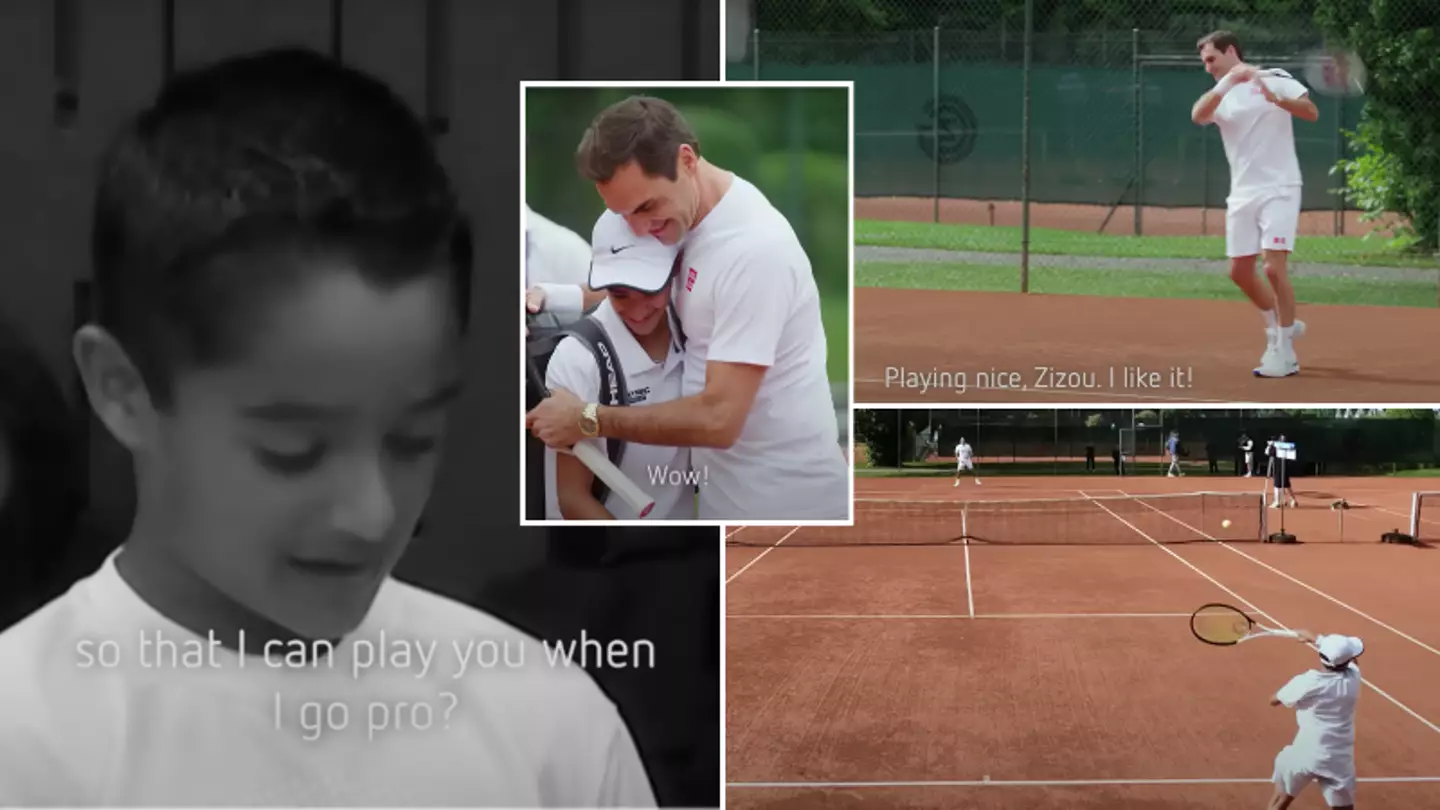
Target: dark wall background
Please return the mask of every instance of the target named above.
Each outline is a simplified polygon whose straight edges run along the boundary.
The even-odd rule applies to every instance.
[[[518,587],[557,569],[546,557],[559,532],[519,527],[520,500],[515,422],[519,388],[515,295],[519,222],[519,82],[523,80],[719,79],[719,4],[713,0],[451,0],[0,0],[0,316],[18,325],[82,407],[68,356],[70,334],[84,315],[88,220],[95,158],[115,125],[154,95],[168,70],[255,48],[295,43],[331,52],[386,79],[440,127],[439,142],[476,224],[477,244],[468,391],[458,406],[446,457],[422,532],[396,573],[401,578],[493,610],[541,635],[559,635],[605,610],[605,627],[620,628],[660,611],[644,600],[644,579],[719,577],[718,530],[603,530],[589,534],[597,547],[642,548],[670,543],[670,568],[663,555],[637,553],[644,565],[618,563],[631,590],[618,592],[620,580],[572,572],[599,569],[568,567],[566,576],[588,576],[586,588]],[[602,685],[626,708],[653,769],[653,754],[668,763],[654,776],[667,803],[718,804],[718,581],[713,595],[682,588],[688,635],[716,647],[709,703],[678,694],[647,709],[642,702],[657,679],[601,677]],[[92,418],[89,433],[91,524],[122,535],[133,509],[129,459]],[[633,712],[664,713],[691,723],[687,765],[684,728],[652,726]],[[697,769],[694,741],[707,735],[708,773]],[[675,627],[650,624],[657,645]],[[691,648],[679,665],[694,667],[701,650]],[[563,606],[540,595],[570,598]]]
[[[3,0],[0,8],[0,312],[36,344],[54,370],[75,392],[68,340],[78,318],[75,285],[88,277],[86,251],[94,159],[116,125],[153,95],[165,75],[167,10],[173,10],[173,64],[180,67],[251,49],[291,42],[329,51],[338,41],[343,59],[384,77],[420,110],[449,120],[440,144],[478,228],[472,375],[425,529],[403,569],[445,592],[459,594],[473,587],[475,569],[514,569],[528,563],[538,548],[474,541],[491,530],[509,537],[518,532],[518,483],[494,488],[495,468],[518,469],[519,447],[512,428],[519,381],[512,372],[519,347],[512,309],[519,207],[519,81],[530,79],[719,79],[718,4],[704,0],[531,0],[521,3],[397,0]],[[127,520],[131,507],[128,460],[95,423],[92,433],[91,497],[97,514]],[[68,83],[78,103],[71,121],[57,121],[56,94]]]

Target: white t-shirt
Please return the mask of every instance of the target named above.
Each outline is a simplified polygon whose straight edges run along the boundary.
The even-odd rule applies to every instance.
[[[956,446],[956,455],[958,460],[962,462],[968,461],[971,459],[972,449],[970,445],[962,442]]]
[[[1354,775],[1354,717],[1362,683],[1359,667],[1352,662],[1346,671],[1339,672],[1312,670],[1293,677],[1277,694],[1277,698],[1288,708],[1296,709],[1298,732],[1290,748],[1311,773],[1336,779],[1343,779]]]
[[[1291,114],[1266,100],[1257,83],[1263,81],[1275,96],[1283,100],[1298,98],[1309,93],[1305,86],[1281,70],[1278,75],[1257,77],[1252,81],[1235,85],[1226,93],[1213,116],[1222,138],[1231,173],[1231,186],[1228,202],[1239,203],[1266,194],[1302,186],[1302,178],[1296,152]]]
[[[696,519],[694,480],[690,475],[690,449],[667,447],[627,442],[619,468],[654,499],[655,505],[646,520],[692,520]],[[616,351],[633,407],[672,401],[681,397],[684,354],[678,343],[676,327],[671,321],[671,349],[663,363],[653,361],[606,299],[593,312],[604,327]],[[549,362],[546,375],[548,388],[564,388],[589,403],[600,399],[601,379],[595,356],[579,341],[569,336],[558,344]],[[546,447],[546,519],[561,520],[555,474],[556,450]],[[619,520],[640,520],[635,511],[621,498],[609,492],[604,505]],[[606,438],[586,440],[603,452],[609,452]]]
[[[138,638],[144,633],[183,644],[205,641],[156,612],[121,579],[111,556],[101,569],[0,636],[0,806],[548,806],[655,806],[652,790],[630,735],[617,710],[580,666],[551,665],[541,643],[490,615],[391,579],[383,585],[367,618],[354,636],[337,646],[333,665],[303,670],[268,667],[258,649],[245,658],[216,646],[216,666],[200,669],[140,667]],[[416,655],[411,669],[377,666],[352,677],[356,638],[393,653],[399,642],[437,642],[427,672]],[[452,644],[474,641],[524,667],[481,666],[473,653],[462,676]],[[301,723],[301,706],[308,701],[349,706],[346,727]],[[78,644],[116,641],[122,660],[114,668],[81,668],[82,660],[100,660],[100,649]],[[421,702],[431,707],[429,730],[415,730],[426,718],[410,709]],[[277,694],[282,727],[275,727]]]
[[[708,362],[734,362],[768,367],[737,442],[730,449],[693,448],[692,467],[708,474],[708,482],[700,486],[701,519],[760,520],[845,519],[849,511],[849,466],[839,444],[837,421],[826,368],[826,338],[822,325],[819,295],[810,262],[790,225],[756,187],[736,175],[727,193],[686,239],[684,265],[676,281],[676,305],[687,337],[684,395],[696,395],[704,390]]]
[[[540,284],[553,285],[548,288],[544,311],[554,316],[558,323],[569,323],[583,313],[583,286],[588,283],[591,258],[590,245],[581,235],[533,211],[527,206],[524,212],[526,218],[525,289]]]

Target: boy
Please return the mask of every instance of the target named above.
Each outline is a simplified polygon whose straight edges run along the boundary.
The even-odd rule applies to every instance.
[[[126,541],[95,573],[0,637],[0,804],[81,806],[118,805],[653,806],[652,790],[616,709],[581,671],[548,664],[539,643],[495,618],[389,578],[426,504],[457,383],[469,290],[468,230],[426,130],[391,90],[369,77],[310,52],[286,50],[239,57],[177,77],[121,132],[102,163],[91,234],[98,318],[75,335],[74,352],[93,410],[134,458],[138,510]],[[489,642],[507,663],[483,669],[474,646]]]
[[[615,360],[623,374],[631,406],[671,401],[682,396],[684,350],[670,312],[671,283],[681,251],[652,237],[635,237],[621,216],[608,211],[599,216],[593,231],[590,288],[609,293],[592,314],[604,329],[616,352]],[[656,502],[649,518],[657,520],[695,520],[695,491],[684,483],[691,466],[689,449],[631,443],[618,466]],[[576,456],[546,447],[547,518],[578,520],[639,520],[639,516],[622,499],[610,492],[602,504],[593,494],[594,474]],[[573,335],[559,342],[546,369],[546,388],[566,390],[587,401],[600,401],[602,380],[594,353]],[[606,439],[585,439],[605,453]],[[670,473],[680,473],[682,484],[670,481]]]
[[[1282,749],[1276,757],[1273,778],[1276,787],[1268,806],[1269,810],[1286,810],[1304,787],[1312,781],[1318,781],[1322,786],[1326,803],[1337,810],[1353,810],[1356,779],[1354,759],[1354,718],[1362,683],[1360,669],[1353,663],[1364,651],[1362,639],[1340,635],[1315,636],[1301,629],[1299,633],[1301,642],[1315,646],[1324,669],[1307,671],[1291,679],[1270,701],[1271,706],[1284,706],[1297,711],[1298,732],[1292,744]]]

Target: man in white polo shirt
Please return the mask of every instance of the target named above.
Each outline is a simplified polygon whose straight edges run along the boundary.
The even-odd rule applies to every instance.
[[[650,97],[631,97],[601,112],[584,135],[577,153],[582,173],[594,183],[609,209],[626,217],[632,232],[684,247],[683,262],[676,280],[676,303],[686,340],[684,398],[666,404],[639,408],[607,408],[569,396],[553,396],[530,413],[527,420],[536,436],[552,446],[568,446],[588,432],[642,443],[691,446],[692,467],[707,478],[700,488],[700,518],[710,520],[845,520],[849,513],[849,465],[841,449],[826,369],[826,339],[821,320],[819,296],[810,263],[789,223],[753,184],[702,159],[694,132],[672,104]]]
[[[682,388],[683,357],[678,332],[670,316],[671,282],[679,250],[650,237],[636,239],[621,216],[607,211],[596,221],[592,241],[592,262],[589,287],[609,294],[592,313],[612,344],[626,385],[629,408],[679,399]],[[694,520],[696,515],[693,485],[687,486],[690,450],[680,447],[627,443],[618,467],[656,501],[649,520]],[[612,492],[601,503],[593,494],[594,475],[576,456],[546,447],[547,519],[585,520],[639,519],[632,508]],[[596,357],[580,338],[570,336],[558,343],[545,372],[549,390],[564,389],[591,403],[600,399],[602,379]],[[606,438],[584,439],[608,453]]]
[[[1227,204],[1226,239],[1232,279],[1262,313],[1267,331],[1267,348],[1253,374],[1260,377],[1284,377],[1299,373],[1299,365],[1292,341],[1305,333],[1305,322],[1297,320],[1295,295],[1287,270],[1287,259],[1295,244],[1301,200],[1302,179],[1295,147],[1292,116],[1314,123],[1319,115],[1304,86],[1280,69],[1263,70],[1245,63],[1238,38],[1229,31],[1215,31],[1196,43],[1206,70],[1218,83],[1192,107],[1192,122],[1201,125],[1213,123],[1219,128],[1232,176]],[[1256,272],[1256,258],[1263,252],[1266,283]]]

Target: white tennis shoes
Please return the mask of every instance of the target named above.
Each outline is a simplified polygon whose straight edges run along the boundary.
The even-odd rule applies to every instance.
[[[1293,347],[1293,341],[1303,336],[1306,331],[1305,323],[1297,318],[1292,327],[1291,343],[1282,340],[1279,328],[1267,328],[1267,347],[1257,367],[1253,370],[1254,376],[1272,378],[1292,376],[1299,373],[1299,362]]]

